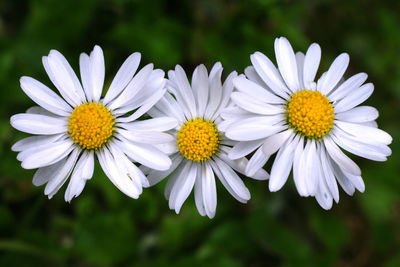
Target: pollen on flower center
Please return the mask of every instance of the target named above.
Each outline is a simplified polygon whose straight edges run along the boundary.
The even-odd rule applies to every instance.
[[[114,118],[109,110],[102,104],[98,102],[92,102],[88,103],[84,103],[76,107],[75,108],[69,117],[68,126],[68,132],[73,141],[78,144],[84,149],[98,149],[107,142],[112,135],[114,128]]]
[[[220,136],[215,124],[207,120],[199,118],[195,118],[188,121],[184,123],[180,129],[177,134],[177,142],[178,148],[180,152],[186,159],[191,160],[196,162],[205,161],[209,160],[218,150],[220,142]]]
[[[303,90],[292,95],[287,105],[287,120],[290,125],[298,131],[308,137],[320,138],[328,133],[333,126],[334,118],[334,109],[328,98],[317,91]]]

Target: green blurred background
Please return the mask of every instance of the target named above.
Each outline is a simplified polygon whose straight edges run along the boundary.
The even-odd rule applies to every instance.
[[[158,266],[176,265],[181,266],[264,266],[268,265],[341,266],[400,266],[400,161],[399,157],[400,71],[400,1],[289,1],[257,0],[224,2],[211,0],[182,2],[153,0],[141,1],[48,1],[11,1],[0,0],[0,255],[0,266],[46,265],[107,266],[111,265]],[[19,77],[25,75],[34,77],[53,88],[41,64],[41,57],[48,54],[50,49],[56,49],[63,53],[77,72],[79,55],[82,51],[89,52],[98,43],[104,50],[106,62],[106,80],[108,84],[126,57],[134,51],[142,52],[142,65],[153,61],[156,67],[168,70],[180,63],[190,75],[196,65],[203,63],[209,68],[217,61],[221,61],[225,69],[224,76],[234,70],[241,72],[250,64],[249,55],[258,49],[273,59],[273,40],[280,36],[287,36],[295,49],[305,52],[310,42],[319,42],[323,51],[321,70],[326,70],[334,58],[341,52],[349,52],[351,60],[346,77],[361,71],[369,74],[369,81],[375,83],[375,92],[367,102],[380,110],[379,126],[393,136],[392,155],[387,162],[379,163],[353,157],[362,169],[367,192],[350,197],[341,191],[340,204],[325,212],[313,198],[299,198],[292,180],[278,193],[269,193],[266,182],[245,180],[253,196],[247,205],[238,204],[218,182],[218,204],[216,216],[212,221],[197,214],[192,195],[185,203],[179,216],[169,210],[163,195],[165,182],[144,191],[138,200],[132,200],[117,190],[97,166],[94,177],[87,184],[81,196],[70,204],[64,202],[64,188],[50,201],[43,194],[44,187],[34,187],[31,182],[34,171],[22,169],[9,147],[25,135],[9,127],[9,116],[22,112],[34,103],[19,89]]]

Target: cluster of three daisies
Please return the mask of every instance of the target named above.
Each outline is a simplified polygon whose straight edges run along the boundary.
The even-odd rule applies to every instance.
[[[338,182],[347,194],[352,195],[355,190],[365,191],[360,169],[340,148],[370,160],[383,161],[390,155],[391,136],[377,127],[378,110],[369,106],[360,106],[373,92],[373,84],[365,82],[368,76],[361,72],[344,81],[343,76],[350,59],[345,52],[337,57],[326,72],[315,82],[322,52],[318,44],[312,44],[306,53],[294,52],[288,40],[282,37],[275,40],[275,51],[278,68],[264,54],[257,52],[250,56],[252,65],[245,69],[245,74],[230,73],[222,84],[221,78],[223,67],[217,62],[208,73],[204,65],[198,66],[194,71],[190,82],[180,65],[168,72],[168,79],[164,79],[164,72],[148,64],[138,71],[140,53],[134,53],[123,63],[103,97],[105,71],[103,51],[96,45],[90,55],[82,53],[79,60],[81,82],[62,54],[53,50],[43,58],[43,66],[59,94],[33,78],[23,76],[20,81],[22,90],[38,105],[11,117],[11,125],[18,130],[35,135],[18,141],[11,149],[18,152],[17,158],[25,169],[38,169],[33,178],[33,184],[38,186],[46,183],[45,193],[50,199],[70,177],[64,200],[69,201],[81,193],[87,180],[93,176],[95,155],[107,176],[118,189],[132,198],[138,198],[144,187],[149,187],[168,177],[165,192],[170,207],[178,213],[193,188],[196,206],[200,214],[214,217],[217,205],[216,176],[234,198],[243,203],[250,199],[250,193],[237,173],[259,180],[269,179],[269,191],[277,191],[285,184],[291,171],[300,196],[313,196],[324,209],[331,208],[333,201],[339,201]],[[277,152],[269,175],[262,167]]]

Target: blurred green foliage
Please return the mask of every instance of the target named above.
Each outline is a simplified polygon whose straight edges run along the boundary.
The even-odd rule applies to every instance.
[[[264,266],[268,265],[341,266],[400,266],[400,160],[399,156],[400,72],[400,1],[344,1],[266,0],[226,1],[214,0],[190,1],[132,0],[102,1],[1,0],[0,5],[0,250],[0,266],[49,265],[106,266],[112,265],[145,266]],[[70,204],[64,202],[63,193],[65,187],[50,201],[43,194],[43,188],[36,188],[30,183],[34,172],[22,169],[9,147],[25,135],[9,127],[9,116],[22,112],[34,103],[19,89],[19,77],[27,74],[51,86],[40,60],[51,49],[58,49],[68,58],[74,69],[78,71],[78,56],[83,51],[89,52],[95,44],[102,45],[106,59],[106,79],[108,84],[125,58],[134,51],[141,51],[143,64],[150,62],[167,71],[179,63],[191,74],[197,64],[203,63],[209,68],[217,61],[221,61],[225,69],[224,76],[234,70],[241,72],[250,64],[249,55],[258,50],[273,58],[273,40],[280,36],[286,36],[296,50],[305,51],[311,42],[318,42],[323,49],[322,68],[326,70],[336,55],[342,52],[349,52],[351,59],[347,77],[358,72],[368,72],[370,81],[375,84],[375,92],[367,102],[380,110],[379,126],[393,136],[392,155],[387,162],[377,163],[354,157],[362,169],[367,192],[350,197],[341,192],[340,203],[327,212],[320,208],[314,199],[299,197],[291,180],[279,193],[269,193],[266,182],[244,180],[253,195],[247,206],[237,202],[218,184],[218,212],[213,220],[199,216],[192,197],[184,204],[180,216],[169,210],[163,192],[165,182],[144,191],[139,200],[132,200],[118,191],[97,166],[94,177],[87,184],[81,196]]]

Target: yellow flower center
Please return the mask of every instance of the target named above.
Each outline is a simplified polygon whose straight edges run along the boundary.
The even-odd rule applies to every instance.
[[[328,133],[333,126],[334,118],[334,109],[328,98],[317,91],[305,90],[292,94],[287,106],[287,117],[288,123],[298,131],[308,137],[320,138]]]
[[[84,103],[76,107],[75,108],[69,117],[68,126],[68,132],[74,142],[80,145],[84,149],[98,149],[107,142],[112,135],[114,128],[114,118],[111,113],[103,104],[96,102],[92,102],[88,103]]]
[[[177,142],[178,148],[180,152],[186,159],[197,162],[209,160],[218,150],[220,142],[220,135],[216,127],[215,123],[209,121],[204,119],[199,118],[195,118],[188,121],[183,124],[177,135]]]

